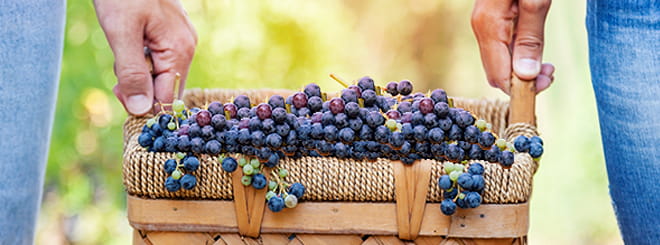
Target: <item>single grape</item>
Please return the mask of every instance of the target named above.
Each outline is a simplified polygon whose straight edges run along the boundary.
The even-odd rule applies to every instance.
[[[151,146],[154,142],[153,137],[150,133],[141,133],[139,137],[138,138],[138,143],[143,147],[147,147]]]
[[[182,174],[178,169],[176,169],[172,172],[171,177],[174,178],[175,180],[179,180],[181,178]]]
[[[280,212],[285,206],[284,200],[279,196],[275,196],[271,198],[270,198],[267,203],[269,209],[273,212]]]
[[[287,191],[289,194],[294,196],[298,198],[299,199],[304,195],[306,188],[300,183],[293,183],[288,189]]]
[[[428,98],[424,98],[419,101],[419,109],[423,114],[427,114],[433,112],[434,108],[434,103],[432,99]]]
[[[209,140],[211,141],[207,141],[204,148],[206,153],[213,155],[216,155],[220,153],[222,149],[222,144],[220,143],[216,140]]]
[[[224,116],[224,106],[222,103],[216,102],[214,101],[209,104],[207,110],[213,114],[211,115],[219,115]]]
[[[237,169],[237,165],[238,165],[236,161],[233,157],[225,157],[222,161],[222,169],[227,172],[233,172]],[[239,162],[243,161],[243,165],[240,167],[245,166],[245,162],[246,162],[244,158],[242,158],[238,160],[240,161]]]
[[[474,208],[478,207],[481,203],[482,199],[478,192],[468,192],[467,193],[465,196],[465,200],[470,208]]]
[[[196,186],[197,182],[197,181],[196,177],[190,174],[186,174],[181,177],[180,182],[182,187],[187,190],[190,190]]]
[[[164,162],[164,170],[165,170],[167,174],[172,174],[176,169],[177,164],[175,160],[173,159],[169,159]]]
[[[284,108],[285,106],[285,102],[284,98],[280,95],[274,95],[269,98],[268,103],[271,107],[272,108],[280,107]]]
[[[256,189],[261,189],[265,188],[267,184],[267,180],[265,176],[263,174],[259,173],[257,174],[255,174],[252,178],[252,186]]]
[[[458,188],[449,188],[451,189],[444,190],[442,194],[443,194],[443,198],[450,199],[454,199],[458,194]]]
[[[183,161],[184,169],[187,171],[192,172],[198,169],[198,168],[200,164],[198,159],[197,158],[197,157],[191,155],[186,157],[181,161]]]
[[[538,136],[534,136],[530,138],[531,143],[536,143],[541,145],[542,147],[543,145],[543,140]]]
[[[179,190],[181,187],[180,181],[179,180],[174,178],[171,176],[166,178],[165,185],[166,189],[171,192],[175,192]]]
[[[204,127],[205,126],[210,125],[211,121],[211,114],[209,111],[205,110],[202,110],[197,113],[195,118],[197,123],[200,127]]]
[[[288,171],[285,169],[280,169],[278,172],[278,176],[282,178],[284,178],[288,176]]]
[[[243,167],[243,171],[244,175],[249,175],[247,176],[254,174],[254,170],[256,170],[251,166],[253,165],[246,165],[244,166]]]
[[[412,83],[408,80],[403,80],[402,82],[401,80],[397,86],[397,89],[398,93],[404,96],[408,95],[412,92],[413,88],[413,87]]]
[[[513,165],[514,161],[514,155],[511,151],[505,150],[503,152],[502,150],[500,154],[498,157],[498,161],[505,167],[510,167]]]
[[[485,180],[483,176],[481,175],[472,175],[472,190],[477,192],[481,192],[484,190],[485,186]]]
[[[473,184],[472,175],[469,173],[463,173],[458,177],[457,181],[458,185],[462,188],[468,190],[472,190],[473,186]]]
[[[453,202],[452,199],[444,199],[441,203],[440,207],[443,214],[449,216],[454,214],[456,210],[456,203]]]
[[[520,136],[519,136],[514,139],[514,143],[515,149],[519,152],[528,152],[530,149],[530,140],[526,137],[522,135]]]
[[[540,144],[536,142],[534,142],[530,144],[530,146],[529,153],[532,158],[537,158],[541,157],[544,151],[543,146]]]
[[[233,102],[236,106],[239,109],[244,108],[248,108],[248,110],[251,106],[251,104],[248,96],[244,95],[237,95],[239,96],[235,97]]]
[[[182,112],[185,108],[185,103],[181,100],[174,100],[172,104],[172,107],[173,111],[178,112]]]
[[[492,146],[495,142],[495,138],[493,134],[490,132],[482,132],[479,138],[478,139],[478,143],[482,148],[483,149],[487,149]]]
[[[457,180],[462,173],[463,172],[457,171],[453,171],[449,173],[450,180],[454,181],[458,181]]]
[[[386,91],[393,96],[399,95],[398,94],[397,86],[397,82],[393,81],[391,82],[389,82],[386,86]]]
[[[285,205],[288,208],[295,208],[298,203],[298,198],[296,196],[292,195],[289,195],[284,199]]]
[[[241,177],[241,183],[245,186],[247,186],[251,185],[252,181],[252,177],[253,176],[245,175]]]
[[[322,110],[322,108],[323,102],[321,98],[317,96],[311,96],[313,97],[309,97],[308,101],[307,106],[312,113],[317,112]]]
[[[330,100],[329,108],[332,113],[335,114],[341,113],[344,112],[345,106],[345,101],[339,98],[334,98]]]
[[[396,120],[392,119],[388,119],[385,123],[385,126],[392,131],[396,130],[396,124],[397,124]]]
[[[276,196],[277,194],[271,190],[267,192],[265,196],[265,197],[267,201],[271,199],[271,198]]]
[[[475,123],[475,126],[481,131],[482,131],[486,130],[487,126],[487,122],[486,121],[482,119],[478,119]]]
[[[358,96],[356,92],[354,90],[350,89],[346,88],[348,89],[343,89],[341,92],[341,99],[346,103],[352,102],[357,103],[358,101]]]
[[[148,119],[146,122],[146,126],[150,128],[156,123],[156,119],[152,118]]]
[[[309,97],[311,97],[315,96],[320,98],[321,96],[321,91],[320,87],[316,84],[315,83],[311,83],[307,85],[306,85],[304,89],[304,93]]]
[[[436,103],[441,102],[448,102],[447,94],[446,94],[445,90],[441,89],[436,89],[432,91],[430,96],[432,100]]]
[[[268,186],[269,190],[273,191],[274,190],[277,188],[278,184],[276,181],[271,180],[270,182],[269,180]]]
[[[298,92],[294,94],[292,98],[292,102],[295,108],[298,109],[302,108],[307,106],[308,102],[308,98],[306,94],[302,92]]]
[[[256,108],[256,114],[259,119],[264,120],[271,117],[272,113],[272,109],[271,105],[263,103],[261,104],[259,104]]]
[[[368,76],[364,76],[366,77],[362,77],[358,82],[358,87],[364,92],[367,90],[375,91],[375,87],[374,80]]]
[[[363,89],[362,94],[363,103],[365,107],[369,107],[374,106],[377,102],[377,94],[372,90],[368,90],[364,91]]]
[[[483,175],[484,171],[484,168],[482,164],[478,163],[472,163],[469,167],[467,171],[473,175]]]
[[[275,123],[280,124],[285,123],[285,122],[287,118],[287,113],[285,109],[280,107],[276,108],[275,107],[272,111],[272,118]]]
[[[453,184],[452,180],[451,180],[449,175],[442,175],[438,180],[438,185],[441,189],[446,190],[452,188]]]
[[[225,103],[223,107],[226,118],[227,119],[233,119],[237,117],[237,113],[238,109],[236,105],[232,103]]]

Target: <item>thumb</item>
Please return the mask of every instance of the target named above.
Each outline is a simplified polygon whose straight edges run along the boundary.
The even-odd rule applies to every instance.
[[[545,21],[551,2],[550,0],[521,0],[518,2],[520,11],[516,30],[513,51],[513,70],[517,76],[524,80],[533,80],[540,72],[544,41],[544,29]]]

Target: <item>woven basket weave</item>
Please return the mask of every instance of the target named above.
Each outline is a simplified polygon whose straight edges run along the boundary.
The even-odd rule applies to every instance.
[[[288,181],[301,183],[308,189],[302,199],[309,201],[352,201],[395,202],[395,189],[393,167],[388,159],[380,159],[373,161],[359,161],[331,158],[304,157],[299,159],[281,159],[280,166],[289,170]],[[169,192],[164,187],[164,182],[167,176],[161,164],[167,159],[174,158],[174,153],[158,153],[148,152],[137,143],[137,138],[148,117],[129,117],[124,126],[124,144],[123,181],[129,195],[152,199],[219,200],[231,200],[233,196],[231,175],[223,170],[216,157],[204,154],[200,155],[200,167],[196,173],[198,184],[194,189]],[[483,198],[484,203],[495,204],[524,203],[530,198],[533,176],[539,165],[526,153],[516,153],[513,168],[503,169],[500,165],[479,161],[484,165],[486,186]],[[530,137],[537,135],[536,128],[532,125],[521,123],[506,126],[508,103],[494,100],[481,100],[454,98],[455,106],[471,111],[477,117],[492,123],[494,132],[509,141],[521,134]],[[252,98],[266,98],[274,94],[279,94],[285,97],[294,92],[286,90],[206,90],[195,89],[187,90],[184,99],[188,106],[201,106],[212,101],[225,102],[236,95],[244,94]],[[432,170],[428,193],[426,197],[427,202],[440,202],[442,199],[441,190],[436,183],[442,172],[442,163],[435,161],[432,165]]]

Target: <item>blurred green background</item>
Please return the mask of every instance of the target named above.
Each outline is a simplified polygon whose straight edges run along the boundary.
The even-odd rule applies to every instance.
[[[440,87],[445,88],[451,96],[507,99],[504,94],[488,86],[482,70],[477,46],[469,21],[473,1],[436,1],[424,0],[390,1],[239,1],[187,0],[183,3],[199,35],[199,42],[186,87],[265,88],[282,88],[297,89],[310,82],[317,82],[327,90],[338,90],[340,86],[329,79],[328,74],[335,73],[350,80],[369,74],[381,84],[394,80],[411,79],[419,91]],[[132,234],[125,214],[125,194],[121,180],[122,126],[126,113],[111,91],[116,81],[112,69],[113,57],[94,13],[92,1],[70,0],[68,6],[64,54],[54,130],[51,144],[44,195],[36,240],[38,244],[129,244]],[[531,203],[531,224],[529,240],[531,244],[622,244],[610,203],[594,98],[588,68],[586,34],[584,23],[585,4],[581,1],[555,1],[548,16],[546,31],[545,61],[553,62],[557,67],[555,85],[538,96],[537,112],[540,131],[546,143],[546,154],[536,175]]]

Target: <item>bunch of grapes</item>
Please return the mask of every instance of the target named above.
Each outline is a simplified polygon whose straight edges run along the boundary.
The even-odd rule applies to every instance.
[[[283,180],[288,176],[288,171],[285,169],[280,169],[277,171],[276,180],[269,181],[268,186],[269,190],[266,194],[266,199],[268,208],[273,212],[277,212],[281,211],[284,207],[289,208],[293,208],[297,206],[299,200],[305,192],[305,188],[302,184],[298,183],[289,183]]]
[[[481,194],[482,196],[485,186],[485,181],[483,176],[484,168],[480,163],[473,163],[469,165],[467,172],[464,172],[465,166],[461,164],[453,164],[449,162],[444,164],[444,169],[445,173],[439,178],[438,183],[439,187],[443,190],[443,200],[440,207],[443,214],[448,215],[448,216],[454,214],[457,206],[464,209],[480,207],[482,200]]]
[[[176,192],[182,188],[186,190],[190,190],[194,188],[197,183],[197,178],[191,173],[198,169],[200,164],[198,159],[193,155],[187,155],[180,152],[176,154],[176,159],[169,159],[165,161],[163,165],[165,172],[169,175],[165,182],[165,186],[168,191],[172,192]]]
[[[243,154],[243,158],[236,159],[227,157],[221,159],[225,171],[232,172],[241,165],[243,173],[242,183],[259,189],[265,187],[267,180],[262,173],[263,167],[276,168],[282,158],[316,157],[332,157],[355,160],[375,160],[379,158],[399,160],[405,164],[411,164],[420,159],[433,159],[454,164],[448,166],[465,166],[469,160],[483,160],[510,168],[514,162],[514,151],[534,153],[534,157],[540,157],[542,150],[540,138],[518,139],[512,145],[492,132],[491,125],[482,119],[477,120],[470,112],[453,106],[453,102],[442,89],[436,89],[426,94],[413,92],[413,86],[410,81],[390,82],[384,87],[377,86],[372,78],[364,77],[350,85],[333,76],[344,87],[338,97],[330,98],[314,83],[308,84],[302,90],[286,98],[275,94],[262,103],[254,104],[248,96],[239,95],[227,103],[212,102],[203,108],[194,108],[187,110],[182,101],[176,100],[172,105],[172,113],[164,112],[147,121],[137,142],[149,151],[166,152],[183,152],[214,155],[229,154]],[[457,197],[466,196],[475,196],[457,192]]]

